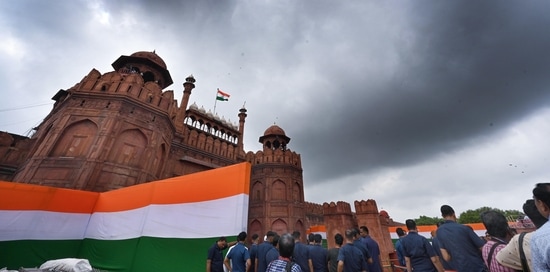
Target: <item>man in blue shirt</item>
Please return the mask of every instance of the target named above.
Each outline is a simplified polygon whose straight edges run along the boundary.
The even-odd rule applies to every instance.
[[[232,242],[228,244],[225,237],[222,236],[208,249],[206,267],[206,272],[223,272],[223,266],[224,261],[222,255],[222,251],[235,244],[236,244],[236,241]]]
[[[279,252],[278,247],[278,243],[280,238],[281,237],[277,234],[276,233],[272,240],[272,244],[273,246],[266,254],[266,263],[269,265],[273,261],[278,259],[280,255]]]
[[[346,244],[340,248],[338,255],[338,272],[359,272],[357,271],[366,272],[367,270],[367,264],[365,260],[364,253],[360,252],[362,251],[356,247],[354,242],[356,237],[357,232],[353,229],[349,229],[345,231]]]
[[[353,245],[361,251],[364,257],[365,262],[368,264],[372,264],[373,262],[372,257],[365,243],[362,242],[360,238],[361,238],[359,234],[359,229],[355,228],[353,228],[352,231],[354,236]]]
[[[225,265],[228,269],[228,271],[235,272],[247,272],[248,270],[247,268],[251,266],[250,256],[247,248],[245,247],[244,242],[247,236],[247,233],[243,231],[243,232],[239,233],[237,237],[237,243],[232,249],[226,256],[224,261]],[[231,264],[229,263],[231,259]]]
[[[309,251],[309,267],[311,272],[324,272],[328,271],[327,262],[327,249],[322,247],[322,238],[321,234],[314,234],[313,244],[310,244]]]
[[[443,265],[439,262],[439,258],[427,239],[419,234],[418,233],[415,221],[411,219],[407,219],[406,224],[409,234],[401,239],[405,258],[407,271],[439,272],[444,272]]]
[[[398,258],[399,265],[404,266],[405,266],[405,259],[401,241],[404,236],[405,238],[405,231],[401,228],[397,228],[396,231],[397,236],[398,234],[398,239],[396,243],[395,244],[395,248]]]
[[[303,272],[310,272],[308,260],[309,260],[309,250],[308,246],[302,243],[300,238],[302,234],[298,231],[294,231],[292,235],[294,237],[295,243],[293,255],[293,259],[300,267]]]
[[[441,213],[445,221],[437,230],[436,233],[443,258],[454,268],[459,272],[480,272],[485,271],[486,268],[481,255],[481,250],[485,242],[470,228],[456,222],[456,216],[453,208],[447,205],[443,205],[441,208]]]
[[[443,258],[440,247],[439,242],[438,238],[437,240],[437,235],[436,230],[433,230],[431,234],[432,236],[432,246],[439,258],[439,260],[443,266],[445,270],[454,270],[450,264],[446,261]],[[445,221],[441,221],[437,223],[437,228],[439,228],[444,222]]]
[[[276,235],[276,233],[272,231],[268,231],[266,234],[266,240],[258,246],[257,254],[256,259],[256,271],[259,272],[265,272],[268,264],[266,258],[267,253],[273,246],[272,244],[274,236]]]
[[[365,226],[361,226],[359,230],[361,238],[361,240],[366,246],[372,259],[372,263],[367,262],[369,272],[382,272],[382,266],[380,260],[380,251],[378,243],[369,235],[369,231],[367,227]]]
[[[249,251],[250,255],[251,265],[249,271],[250,272],[256,272],[256,265],[255,267],[256,261],[257,251],[259,236],[258,234],[253,234],[252,237],[252,244],[250,247]]]

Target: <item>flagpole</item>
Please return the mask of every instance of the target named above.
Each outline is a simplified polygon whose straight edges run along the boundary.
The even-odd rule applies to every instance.
[[[214,116],[216,115],[216,111],[217,99],[218,101],[217,96],[217,91],[216,93],[215,101],[214,108]],[[217,88],[217,90],[218,92],[219,88]]]

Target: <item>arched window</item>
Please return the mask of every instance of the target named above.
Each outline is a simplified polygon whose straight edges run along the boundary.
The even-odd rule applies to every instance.
[[[159,149],[156,152],[156,156],[155,161],[159,164],[155,166],[158,168],[157,169],[157,173],[156,174],[157,178],[162,178],[161,175],[164,165],[166,150],[165,143],[161,144]]]
[[[302,234],[303,234],[301,238],[304,239],[306,237],[305,234],[305,228],[302,221],[301,220],[297,220],[299,221],[296,221],[294,228],[294,230],[298,231]],[[306,240],[302,241],[302,242],[306,242],[304,241]],[[332,237],[334,237],[333,235]]]
[[[264,187],[262,183],[261,182],[257,182],[253,184],[252,191],[252,195],[251,197],[252,201],[261,201],[265,198],[264,195]]]
[[[51,156],[58,157],[84,157],[88,155],[88,151],[94,139],[98,129],[95,123],[89,120],[84,120],[70,125],[63,131],[61,136],[55,145],[56,146],[52,149]]]
[[[274,221],[271,228],[272,230],[278,233],[288,233],[288,227],[286,222],[280,219],[278,219]]]
[[[286,200],[286,185],[283,181],[279,180],[277,180],[273,183],[272,188],[272,200]]]
[[[264,235],[263,236],[262,225],[258,220],[255,220],[251,222],[249,227],[248,230],[248,236],[251,237],[252,237],[253,234],[258,234],[261,238],[259,239],[263,239]]]
[[[298,202],[302,201],[302,190],[300,184],[297,182],[295,182],[293,188],[293,200]]]
[[[147,145],[147,138],[140,130],[136,129],[131,129],[123,132],[117,137],[115,142],[111,150],[108,161],[118,164],[121,164],[133,167],[141,167],[143,164],[142,158]]]

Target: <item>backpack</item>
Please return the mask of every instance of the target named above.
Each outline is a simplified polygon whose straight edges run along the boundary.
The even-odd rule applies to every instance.
[[[292,261],[288,262],[288,260],[285,268],[285,271],[287,272],[291,272],[292,270],[292,268],[296,263]]]

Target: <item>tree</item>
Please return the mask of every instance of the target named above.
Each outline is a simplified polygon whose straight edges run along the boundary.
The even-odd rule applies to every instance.
[[[525,215],[521,212],[517,210],[508,210],[504,211],[496,208],[486,207],[487,206],[472,210],[468,210],[464,212],[461,213],[458,219],[458,223],[464,224],[471,223],[481,223],[481,216],[480,218],[481,213],[486,212],[484,211],[494,210],[503,214],[509,220],[515,220],[519,217],[523,216]]]
[[[486,211],[493,210],[504,214],[508,221],[514,221],[525,216],[525,214],[518,210],[505,210],[505,211],[495,208],[488,207],[484,206],[486,207],[481,207],[474,210],[468,210],[464,212],[459,215],[457,220],[459,224],[477,223],[481,223],[481,216],[480,218],[481,213]],[[429,217],[422,214],[420,217],[414,220],[418,226],[425,225],[435,225],[439,222],[445,219],[438,217]]]
[[[462,224],[473,223],[481,223],[480,213],[491,210],[495,210],[499,212],[503,212],[501,210],[490,208],[492,207],[485,207],[487,206],[472,210],[468,210],[460,214],[457,221]]]
[[[439,222],[443,220],[442,218],[434,217],[430,217],[422,215],[417,219],[414,219],[414,220],[418,226],[423,225],[435,225]]]

